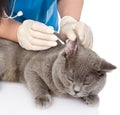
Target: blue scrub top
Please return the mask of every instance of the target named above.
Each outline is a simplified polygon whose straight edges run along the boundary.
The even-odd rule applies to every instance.
[[[23,13],[23,15],[19,17],[18,17],[14,19],[20,22],[23,22],[24,20],[31,19],[37,21],[38,21],[45,24],[49,26],[53,26],[56,31],[58,30],[58,15],[57,0],[16,0],[15,8],[14,9],[13,16],[15,16],[16,15],[18,11],[22,11]],[[10,11],[11,13],[11,8],[12,10],[14,0],[10,0]]]

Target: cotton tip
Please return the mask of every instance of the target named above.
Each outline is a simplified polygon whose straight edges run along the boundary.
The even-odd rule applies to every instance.
[[[58,38],[58,40],[63,46],[65,44],[62,40]]]
[[[17,14],[17,16],[22,16],[23,14],[22,10],[21,12],[20,10]]]

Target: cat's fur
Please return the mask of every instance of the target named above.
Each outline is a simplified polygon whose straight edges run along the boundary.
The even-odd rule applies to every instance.
[[[53,48],[43,51],[39,51],[35,52],[31,51],[27,51],[23,49],[17,44],[13,42],[4,39],[0,39],[0,76],[1,80],[8,81],[17,81],[24,82],[27,86],[31,92],[35,100],[35,102],[41,106],[48,106],[51,102],[51,95],[53,94],[59,96],[67,96],[81,99],[88,104],[91,103],[95,102],[98,98],[98,93],[101,91],[105,84],[106,76],[106,72],[111,71],[109,70],[115,69],[115,66],[109,63],[101,58],[93,51],[89,49],[84,48],[80,43],[79,39],[76,40],[78,41],[73,42],[69,41],[66,45],[59,45]]]

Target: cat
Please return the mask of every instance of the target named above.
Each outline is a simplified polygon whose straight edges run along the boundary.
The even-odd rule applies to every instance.
[[[98,94],[103,88],[105,84],[106,78],[106,73],[116,68],[115,66],[103,59],[98,56],[95,52],[90,49],[87,49],[82,46],[79,39],[76,39],[76,41],[70,41],[70,40],[64,45],[59,44],[58,46],[51,48],[47,50],[39,51],[29,51],[25,50],[18,45],[18,44],[11,41],[0,38],[0,78],[2,81],[21,82],[25,84],[28,88],[32,94],[36,104],[42,107],[47,107],[51,105],[52,99],[52,95],[54,95],[62,97],[70,97],[77,98],[82,100],[87,104],[91,104],[96,102],[99,98],[98,99]]]

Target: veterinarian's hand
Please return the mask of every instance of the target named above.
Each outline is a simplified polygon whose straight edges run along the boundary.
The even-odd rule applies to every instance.
[[[62,18],[60,24],[60,32],[61,38],[65,39],[67,38],[74,41],[78,35],[79,39],[80,37],[81,42],[85,48],[92,48],[93,42],[93,37],[90,27],[84,23],[80,22],[79,22],[73,18],[69,16],[66,16]]]
[[[45,25],[42,23],[35,21],[31,20],[27,20],[23,22],[19,27],[17,32],[18,42],[22,48],[29,50],[44,50],[49,48],[52,47],[56,46],[57,44],[56,40],[59,39],[52,33],[54,33],[54,29],[51,27],[49,27]]]

